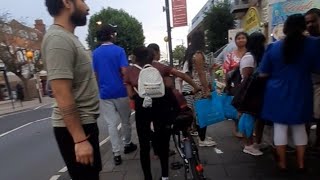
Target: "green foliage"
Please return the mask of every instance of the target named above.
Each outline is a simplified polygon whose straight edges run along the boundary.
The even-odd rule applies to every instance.
[[[224,2],[219,2],[212,7],[211,11],[209,11],[204,19],[204,24],[206,32],[207,31],[206,35],[208,47],[209,52],[214,52],[223,46],[228,43],[228,31],[229,29],[233,29],[235,24],[235,18],[233,14],[231,14],[230,9],[230,5],[229,1],[225,0]]]
[[[182,45],[178,45],[178,47],[177,45],[173,51],[173,56],[174,64],[181,64],[183,61],[185,56],[186,48],[186,47]]]
[[[90,48],[93,50],[99,44],[96,40],[96,31],[99,25],[98,26],[97,22],[101,22],[103,24],[108,24],[117,25],[117,39],[115,43],[125,49],[128,54],[132,53],[133,49],[144,44],[145,36],[144,38],[142,24],[136,19],[123,10],[119,10],[115,9],[108,7],[110,8],[104,9],[97,13],[92,16],[89,22],[89,32],[86,40]]]

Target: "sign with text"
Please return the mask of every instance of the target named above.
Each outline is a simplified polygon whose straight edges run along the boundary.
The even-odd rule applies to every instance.
[[[187,7],[186,0],[172,0],[172,9],[173,23],[173,27],[179,27],[186,26],[188,25],[187,18]]]
[[[254,32],[259,30],[260,26],[260,19],[258,9],[254,7],[251,7],[247,12],[244,19],[244,30],[249,34],[253,33]]]

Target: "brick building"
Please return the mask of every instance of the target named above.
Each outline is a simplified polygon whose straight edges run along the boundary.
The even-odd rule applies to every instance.
[[[8,22],[0,22],[0,29],[1,33],[0,38],[0,46],[4,46],[9,47],[11,52],[16,54],[16,61],[27,62],[26,52],[31,51],[35,54],[31,64],[27,64],[22,67],[22,74],[26,77],[29,73],[30,69],[33,70],[35,66],[33,65],[36,63],[41,63],[40,55],[41,43],[46,30],[46,26],[41,19],[36,19],[33,27],[30,27],[16,20],[12,20]],[[36,80],[31,78],[28,84],[28,87],[31,97],[37,97],[38,93],[36,87]],[[12,73],[7,73],[10,84],[13,90],[15,89],[15,85],[21,81],[17,76]],[[0,88],[1,92],[5,92],[6,88],[5,83],[3,79],[3,75],[1,72],[0,79]],[[43,84],[45,84],[45,76],[44,79]]]

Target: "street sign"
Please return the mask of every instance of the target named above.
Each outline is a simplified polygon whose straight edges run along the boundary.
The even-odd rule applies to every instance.
[[[186,0],[172,0],[172,7],[173,23],[173,27],[179,27],[186,26],[188,25],[187,18],[187,7]]]

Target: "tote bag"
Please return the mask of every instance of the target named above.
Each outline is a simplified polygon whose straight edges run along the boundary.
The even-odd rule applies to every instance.
[[[199,127],[201,128],[217,123],[221,122],[225,120],[223,105],[222,103],[223,97],[220,95],[215,91],[212,92],[212,98],[202,99],[195,101],[195,112]]]
[[[226,94],[227,93],[224,93],[221,95],[223,100],[222,102],[224,111],[224,115],[226,119],[228,119],[237,120],[238,118],[238,112],[236,108],[232,105],[232,101],[234,97]]]

